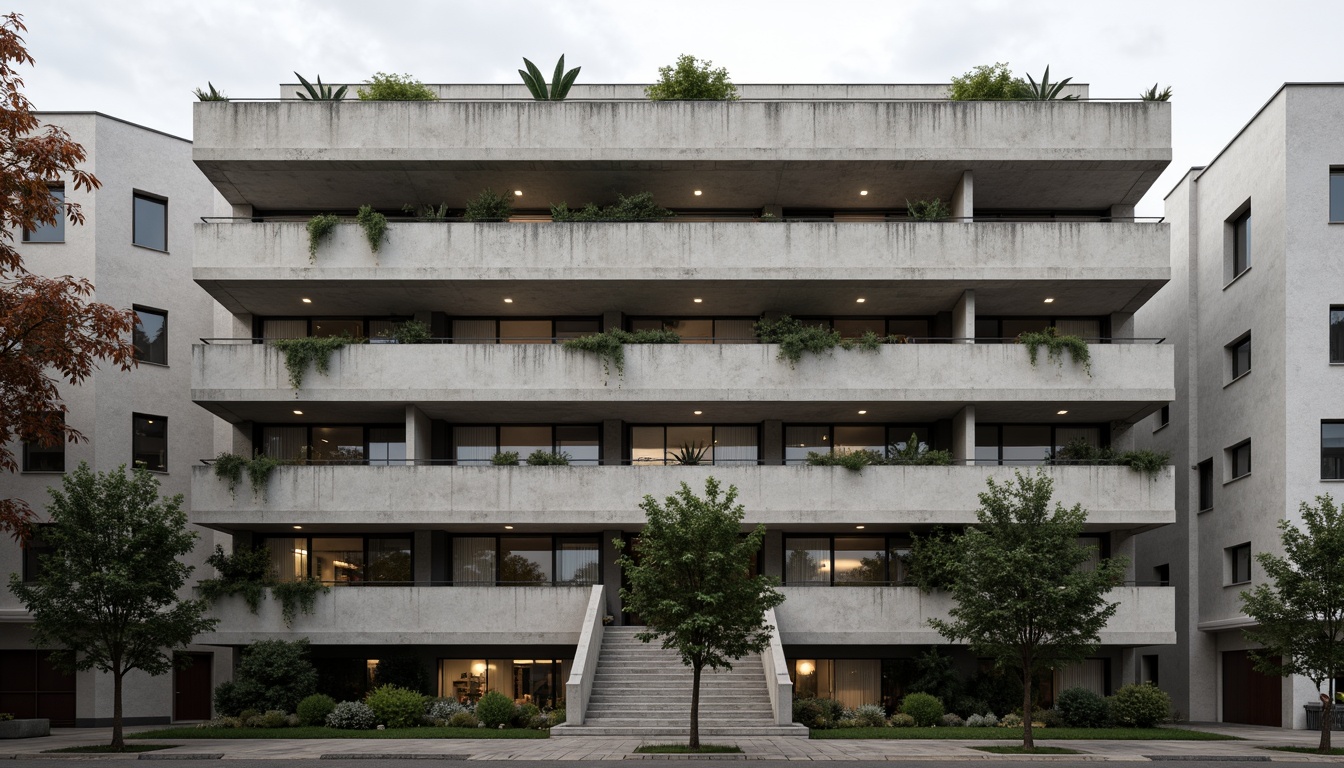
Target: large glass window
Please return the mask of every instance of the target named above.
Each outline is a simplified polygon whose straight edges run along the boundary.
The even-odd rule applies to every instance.
[[[904,582],[908,575],[910,541],[907,537],[867,536],[785,536],[785,584],[794,585],[876,586]]]
[[[503,344],[547,344],[552,343],[553,336],[552,329],[552,321],[548,319],[542,320],[499,320],[499,341]]]
[[[452,548],[452,584],[462,586],[493,586],[496,581],[495,571],[496,541],[495,537],[454,537]]]
[[[23,441],[23,472],[65,472],[65,445],[66,439],[64,431],[51,435],[49,440],[41,440]],[[59,424],[64,422],[64,414],[55,414]]]
[[[367,585],[406,585],[414,583],[411,536],[346,536],[270,537],[263,539],[262,545],[268,554],[272,572],[280,581],[296,581],[311,577],[329,585],[344,586]]]
[[[136,315],[136,322],[133,332],[133,345],[136,358],[139,362],[168,365],[167,348],[167,311],[152,309],[136,306],[134,310]]]
[[[518,453],[522,461],[526,462],[527,457],[535,451],[551,452],[553,448],[553,437],[552,426],[517,426],[509,425],[499,427],[499,451],[504,452],[514,452]]]
[[[1251,266],[1251,212],[1249,209],[1231,221],[1231,267],[1232,277],[1239,275]]]
[[[60,186],[50,186],[49,190],[51,195],[59,206],[55,223],[50,225],[41,224],[33,230],[24,229],[22,235],[22,241],[28,243],[57,243],[64,242],[65,228],[65,212],[64,208],[65,192],[64,188]]]
[[[570,465],[597,465],[601,463],[600,448],[600,428],[594,425],[557,426],[546,425],[458,425],[453,428],[453,457],[458,465],[490,465],[496,453],[507,451],[518,452],[520,463],[525,463],[528,456],[537,450],[567,454]]]
[[[393,465],[405,464],[406,458],[405,426],[400,425],[372,426],[353,425],[335,426],[318,426],[298,425],[290,426],[268,425],[260,428],[259,445],[266,456],[283,461],[302,463]]]
[[[1344,222],[1344,168],[1331,168],[1329,178],[1329,222]]]
[[[137,414],[133,414],[132,462],[134,467],[141,467],[153,471],[167,472],[167,422],[166,417]]]
[[[837,537],[834,541],[834,557],[833,561],[834,583],[838,585],[880,585],[888,582],[886,541],[884,537]]]
[[[406,461],[405,427],[401,427],[381,427],[368,429],[368,464],[373,465],[404,465]]]
[[[694,344],[756,343],[757,339],[754,328],[757,317],[729,317],[725,318],[695,317],[651,318],[630,318],[628,326],[631,331],[650,330],[668,330],[676,332],[681,338],[681,343]]]
[[[563,695],[563,683],[568,677],[570,661],[554,659],[440,659],[438,669],[439,695],[465,703],[475,703],[487,692],[498,691],[519,704],[533,704],[539,707],[553,707]]]
[[[549,584],[552,580],[552,540],[548,537],[506,537],[500,539],[500,569],[499,582],[506,586],[521,586]]]
[[[1344,364],[1344,306],[1332,306],[1330,310],[1329,327],[1329,359],[1330,363]]]
[[[37,581],[40,576],[44,558],[55,556],[55,547],[48,543],[43,535],[44,530],[49,526],[43,524],[35,525],[30,538],[23,548],[23,581],[29,583]]]
[[[345,464],[361,464],[365,463],[364,438],[364,428],[357,426],[338,426],[334,427],[312,427],[311,460],[316,463]]]
[[[579,539],[561,538],[556,540],[556,570],[555,579],[556,583],[584,585],[601,583],[600,562],[600,551],[598,542],[591,539]]]
[[[636,466],[692,464],[757,464],[759,455],[759,431],[755,425],[640,425],[630,427],[630,460]]]
[[[829,454],[833,450],[843,453],[866,449],[887,456],[894,450],[905,450],[912,434],[916,437],[922,450],[933,448],[928,425],[909,424],[900,425],[786,425],[784,431],[785,464],[807,464],[809,453]]]
[[[559,584],[579,585],[601,583],[601,564],[599,538],[594,536],[460,536],[452,538],[452,584],[460,586],[521,586]]]
[[[310,560],[313,577],[324,583],[338,585],[353,585],[362,583],[366,580],[364,570],[364,540],[360,538],[331,538],[324,537],[310,539]]]
[[[133,195],[133,244],[162,251],[167,251],[167,199],[139,193]]]
[[[601,330],[601,321],[596,318],[456,318],[452,320],[452,337],[456,343],[485,344],[548,344],[597,333]]]
[[[791,585],[828,585],[830,581],[830,540],[826,537],[786,537],[785,542],[785,583]]]
[[[1321,422],[1321,479],[1338,480],[1344,479],[1344,422],[1334,421]]]
[[[1058,451],[1076,441],[1082,441],[1093,447],[1100,447],[1104,444],[1105,428],[1101,425],[1074,424],[1057,426],[1049,425],[1011,425],[976,424],[975,460],[979,464],[1039,464],[1052,461]]]

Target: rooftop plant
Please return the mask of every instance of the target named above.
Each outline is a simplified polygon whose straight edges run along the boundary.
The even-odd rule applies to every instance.
[[[339,217],[334,214],[318,214],[311,218],[307,224],[308,244],[310,256],[310,263],[315,263],[317,249],[319,245],[331,232],[339,222]]]
[[[420,221],[429,221],[433,222],[446,220],[448,208],[447,203],[443,203],[436,207],[431,204],[422,204],[418,205],[406,204],[402,206],[402,211],[415,216]]]
[[[360,87],[357,91],[358,99],[363,100],[388,101],[430,101],[439,99],[437,94],[430,88],[408,74],[401,75],[377,72],[366,83],[366,87]]]
[[[385,215],[376,211],[369,205],[360,206],[355,220],[363,231],[372,251],[376,254],[379,250],[382,243],[387,238],[386,233],[388,223]]]
[[[222,92],[217,90],[212,83],[207,82],[208,91],[198,88],[194,89],[194,93],[199,101],[222,101],[227,102],[230,98]]]
[[[1172,95],[1172,87],[1169,86],[1159,92],[1158,88],[1158,84],[1154,83],[1152,87],[1146,91],[1140,93],[1140,98],[1144,101],[1169,101]]]
[[[951,218],[952,210],[940,197],[926,200],[922,199],[913,201],[907,200],[907,214],[910,219],[918,221],[939,221]]]
[[[630,196],[619,195],[616,203],[605,206],[589,203],[579,210],[570,210],[565,202],[551,205],[552,220],[570,222],[609,221],[653,221],[662,220],[674,215],[672,211],[658,206],[649,192],[643,192]]]
[[[710,60],[698,60],[693,56],[684,54],[679,57],[674,65],[659,68],[659,81],[645,88],[645,96],[651,100],[736,100],[738,96],[736,87],[732,84],[726,68],[713,69]]]
[[[500,221],[507,220],[512,212],[512,203],[509,197],[495,192],[491,189],[487,188],[467,202],[463,217],[467,221]]]
[[[1038,101],[1055,100],[1078,100],[1077,95],[1061,96],[1064,87],[1072,80],[1071,76],[1055,83],[1049,82],[1049,66],[1047,66],[1039,84],[1028,74],[1029,91],[1025,99]]]
[[[1081,337],[1066,334],[1060,335],[1056,327],[1049,327],[1042,331],[1021,333],[1016,342],[1027,346],[1031,365],[1036,367],[1038,356],[1038,347],[1046,346],[1048,359],[1062,367],[1063,363],[1063,354],[1067,350],[1073,362],[1080,364],[1091,377],[1090,354],[1087,344]]]
[[[305,90],[295,92],[299,99],[317,101],[339,101],[344,99],[348,86],[343,85],[333,91],[332,86],[322,84],[320,76],[316,77],[317,82],[316,87],[302,76],[295,72]]]
[[[809,452],[807,456],[807,463],[812,466],[842,466],[849,470],[859,472],[866,466],[884,463],[884,457],[878,452],[864,449],[841,451],[833,450],[827,453]]]
[[[974,67],[959,77],[953,77],[949,91],[949,99],[956,101],[985,100],[1016,100],[1030,98],[1030,86],[1020,78],[1014,77],[1006,62],[1000,62],[992,65],[982,65]]]
[[[549,89],[539,69],[527,58],[523,58],[526,70],[518,70],[523,81],[535,100],[542,101],[560,101],[565,99],[581,68],[577,67],[568,72],[564,71],[564,57],[562,53],[556,65]]]

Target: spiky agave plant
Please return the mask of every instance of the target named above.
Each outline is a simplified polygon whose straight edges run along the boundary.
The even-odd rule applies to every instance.
[[[527,69],[518,71],[525,84],[535,100],[546,101],[559,101],[565,99],[581,68],[577,67],[567,72],[564,69],[564,56],[562,53],[557,64],[549,88],[539,69],[529,60],[524,56],[523,60]]]
[[[317,82],[316,87],[295,71],[296,76],[300,81],[307,93],[296,91],[296,95],[302,100],[325,101],[338,101],[344,98],[348,86],[343,85],[334,91],[331,86],[322,84],[320,75],[316,78]]]
[[[225,94],[214,87],[212,83],[208,82],[208,92],[199,88],[194,89],[194,95],[201,101],[229,101],[229,97]]]
[[[1049,67],[1048,64],[1039,84],[1028,74],[1029,83],[1027,100],[1078,100],[1078,96],[1074,95],[1066,96],[1059,96],[1064,87],[1071,81],[1072,77],[1066,78],[1056,83],[1049,82]]]
[[[1168,86],[1163,90],[1159,91],[1157,82],[1151,88],[1146,91],[1142,92],[1140,98],[1144,101],[1168,101],[1172,95],[1172,87]]]

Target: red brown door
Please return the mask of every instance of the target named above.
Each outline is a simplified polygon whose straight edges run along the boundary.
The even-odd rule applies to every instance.
[[[186,657],[191,660],[190,666],[175,668],[174,677],[175,692],[174,703],[174,721],[208,720],[211,716],[212,680],[212,668],[213,653],[187,653],[178,654],[179,658]]]
[[[1247,650],[1222,652],[1223,709],[1223,721],[1227,722],[1280,727],[1281,723],[1281,703],[1282,679],[1265,675],[1255,670]]]

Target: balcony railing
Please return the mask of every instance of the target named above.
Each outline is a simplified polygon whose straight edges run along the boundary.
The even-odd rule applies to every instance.
[[[689,210],[671,217],[643,219],[564,221],[555,222],[543,214],[514,216],[507,219],[468,219],[461,216],[445,216],[432,219],[404,216],[386,216],[388,223],[426,225],[464,223],[496,224],[503,223],[534,224],[538,223],[575,224],[613,224],[678,222],[738,224],[747,223],[811,223],[866,224],[889,222],[925,224],[1002,223],[1164,223],[1165,217],[1062,215],[983,215],[967,217],[947,217],[935,220],[916,219],[901,213],[838,212],[834,217],[820,216],[793,216],[763,217],[749,214],[731,215],[700,214]],[[311,217],[286,215],[261,215],[248,217],[200,216],[201,223],[307,223]],[[338,217],[349,222],[355,221],[355,215]]]

